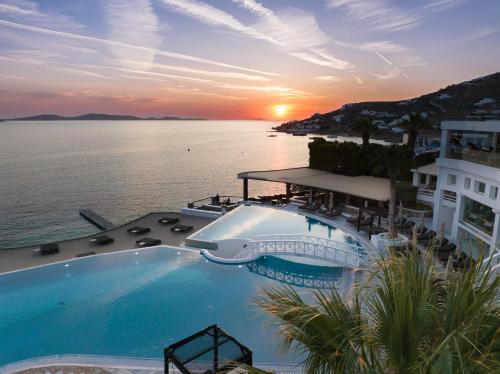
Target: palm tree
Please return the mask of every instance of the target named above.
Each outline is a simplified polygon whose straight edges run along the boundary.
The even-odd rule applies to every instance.
[[[408,133],[408,146],[414,151],[415,144],[419,133],[424,132],[431,131],[432,127],[431,123],[423,117],[422,117],[421,113],[411,113],[408,120],[401,124],[401,127],[405,129]]]
[[[390,197],[389,201],[388,224],[389,233],[391,238],[397,237],[397,231],[395,225],[395,215],[397,203],[397,182],[405,170],[410,170],[413,164],[413,153],[408,146],[402,145],[394,145],[386,146],[379,162],[381,166],[385,167],[386,173],[390,180]]]
[[[380,258],[363,283],[354,285],[350,297],[342,298],[335,289],[313,292],[314,300],[310,304],[293,288],[286,286],[265,289],[256,301],[259,306],[274,316],[280,331],[278,348],[282,351],[294,350],[303,355],[305,371],[311,374],[358,373],[424,374],[439,373],[496,373],[500,367],[500,277],[492,273],[490,264],[481,267],[481,259],[466,271],[448,272],[428,254],[420,257],[415,251],[399,256],[392,252],[385,258]],[[258,370],[248,370],[253,373],[265,373]]]
[[[363,142],[363,149],[367,149],[366,148],[369,143],[370,138],[372,134],[374,134],[377,130],[377,126],[373,125],[369,118],[365,117],[359,117],[354,123],[352,127],[352,129],[356,132],[361,133],[361,135]]]

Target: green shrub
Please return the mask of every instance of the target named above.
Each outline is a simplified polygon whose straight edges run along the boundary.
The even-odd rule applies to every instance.
[[[328,141],[323,138],[314,138],[313,142],[309,143],[309,166],[315,169],[327,171],[338,174],[353,176],[368,175],[378,177],[387,178],[386,162],[383,158],[385,153],[386,146],[378,144],[369,143],[363,150],[363,147],[353,142]],[[411,170],[414,164],[408,164],[401,174],[400,179],[405,180],[411,180]]]

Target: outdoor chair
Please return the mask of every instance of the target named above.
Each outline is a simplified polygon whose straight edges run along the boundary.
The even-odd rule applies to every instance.
[[[169,217],[164,217],[160,219],[159,218],[158,223],[165,225],[174,224],[179,223],[179,218]]]
[[[161,245],[162,241],[159,239],[148,238],[144,238],[136,241],[136,246],[139,247],[143,248],[144,247],[149,247],[154,246]]]
[[[456,269],[467,269],[473,264],[476,262],[474,259],[463,252],[459,253],[461,254],[455,255],[453,257],[453,267]]]
[[[330,217],[336,217],[341,215],[343,211],[343,209],[341,208],[335,208],[331,211],[327,211],[325,214]]]
[[[90,243],[93,244],[101,246],[104,245],[110,244],[114,242],[114,239],[108,236],[104,235],[99,235],[101,236],[94,237],[89,240]]]
[[[147,233],[151,231],[150,228],[146,227],[142,227],[136,226],[137,227],[133,227],[127,230],[128,233],[135,235],[141,235]]]
[[[359,216],[357,215],[355,216],[350,216],[346,218],[346,223],[350,224],[354,224],[358,222]]]
[[[178,225],[173,226],[171,229],[172,232],[181,233],[186,233],[192,230],[193,228],[193,226],[183,225],[178,224]]]
[[[42,244],[40,247],[40,248],[33,250],[34,254],[45,255],[56,254],[60,252],[59,247],[57,243],[49,243],[47,244]]]

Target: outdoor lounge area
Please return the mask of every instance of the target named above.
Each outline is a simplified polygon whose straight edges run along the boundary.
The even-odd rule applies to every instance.
[[[243,194],[246,200],[264,203],[271,201],[272,205],[280,205],[280,203],[290,203],[298,205],[301,210],[321,215],[329,218],[344,217],[347,223],[355,227],[357,231],[364,230],[370,236],[387,230],[384,225],[387,214],[387,202],[390,196],[390,184],[389,179],[366,176],[347,176],[304,167],[299,168],[265,171],[246,172],[238,174],[238,178],[243,180]],[[254,180],[284,183],[286,187],[286,193],[275,203],[274,199],[251,198],[249,192],[249,180]]]

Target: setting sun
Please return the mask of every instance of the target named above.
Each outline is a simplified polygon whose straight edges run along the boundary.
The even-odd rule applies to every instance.
[[[274,107],[274,110],[277,116],[281,117],[285,116],[289,109],[289,106],[287,105],[278,105]]]

